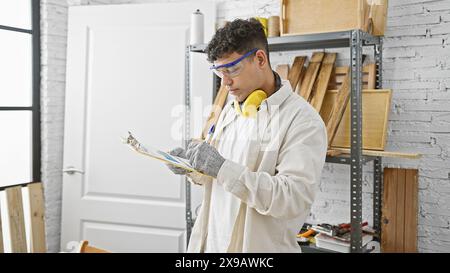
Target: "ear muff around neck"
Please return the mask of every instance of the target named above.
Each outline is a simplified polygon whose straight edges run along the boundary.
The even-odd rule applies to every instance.
[[[243,104],[241,109],[238,101],[236,99],[234,102],[234,107],[236,112],[240,115],[247,118],[250,117],[255,117],[259,107],[261,104],[263,100],[267,98],[267,94],[262,90],[255,90],[247,97]]]

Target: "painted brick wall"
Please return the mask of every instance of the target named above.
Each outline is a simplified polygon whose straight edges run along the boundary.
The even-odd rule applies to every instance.
[[[390,0],[387,32],[384,41],[383,86],[394,90],[392,107],[389,126],[387,150],[422,153],[423,157],[419,160],[384,159],[382,164],[386,167],[419,168],[419,252],[446,252],[450,251],[450,90],[450,0]],[[42,145],[42,169],[45,186],[47,217],[47,238],[49,251],[58,251],[60,230],[64,111],[65,61],[67,30],[67,7],[73,5],[143,3],[166,2],[182,2],[186,0],[171,1],[167,0],[99,0],[95,1],[83,0],[42,0]],[[349,167],[326,163],[318,197],[308,221],[337,223],[349,220]],[[257,15],[262,16],[279,15],[279,0],[232,1],[218,0],[218,21],[245,18]],[[372,171],[373,167],[370,163],[364,167],[363,208],[364,219],[371,220],[372,214]],[[273,66],[282,63],[291,63],[295,55],[311,54],[311,50],[300,52],[278,53],[271,54]],[[338,48],[339,57],[338,64],[348,64],[349,51]]]

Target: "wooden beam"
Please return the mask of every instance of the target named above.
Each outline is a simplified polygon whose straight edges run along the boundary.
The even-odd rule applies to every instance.
[[[363,76],[362,81],[363,89],[375,89],[376,87],[376,68],[375,64],[369,64],[364,66],[363,67]],[[327,89],[330,90],[334,90],[339,89],[343,82],[347,73],[348,69],[348,67],[335,67],[332,72],[332,74],[330,78],[329,84]]]
[[[391,208],[394,210],[396,221],[396,226],[394,231],[395,233],[395,239],[394,252],[400,253],[404,253],[404,247],[405,215],[405,182],[406,184],[405,175],[405,169],[397,169],[397,175],[394,187],[393,188],[397,190],[394,193],[396,197],[396,207]]]
[[[303,79],[300,86],[300,89],[296,89],[293,87],[294,90],[307,101],[309,101],[309,98],[318,74],[319,68],[320,70],[321,63],[325,54],[324,52],[315,52],[312,56],[307,68]]]
[[[215,98],[212,109],[205,123],[205,125],[202,132],[201,139],[205,139],[212,125],[217,123],[219,117],[226,102],[228,95],[228,90],[224,87],[226,86],[222,85],[219,90]]]
[[[32,183],[27,186],[29,190],[30,209],[31,223],[31,253],[45,253],[46,251],[45,231],[44,212],[44,200],[42,183]]]
[[[405,207],[406,209],[404,217],[405,223],[405,227],[404,236],[405,240],[404,245],[404,252],[409,253],[413,253],[417,252],[417,237],[418,215],[418,169],[407,169],[405,175],[406,175],[405,184]]]
[[[382,224],[381,228],[382,232],[381,237],[381,251],[391,253],[396,251],[395,247],[396,239],[396,211],[397,204],[396,199],[397,198],[396,194],[397,184],[396,186],[397,173],[397,169],[384,168],[383,191],[382,220]]]
[[[382,252],[395,252],[399,253],[410,252],[417,252],[417,235],[418,201],[417,197],[418,193],[418,170],[410,169],[384,168],[384,175],[383,199],[382,210],[381,248]]]
[[[281,64],[277,66],[275,70],[279,75],[281,79],[286,80],[290,79],[289,78],[289,65],[287,64]]]
[[[11,248],[13,253],[27,253],[26,236],[25,231],[24,216],[22,198],[22,186],[17,186],[15,187],[7,188],[6,192],[8,207],[9,222],[11,239]]]
[[[346,78],[341,87],[337,95],[337,97],[332,109],[327,125],[328,146],[331,146],[331,144],[337,131],[340,122],[343,116],[350,97],[350,73],[346,73]]]
[[[393,152],[387,151],[382,151],[366,150],[362,150],[363,155],[367,156],[384,157],[400,158],[411,159],[418,159],[422,156],[420,154],[414,153]],[[343,153],[341,154],[350,154],[350,149],[342,148],[332,148],[331,151],[339,151]]]
[[[317,110],[315,111],[320,112],[322,105],[327,89],[331,75],[331,73],[335,63],[337,55],[336,53],[326,53],[321,65],[319,74],[315,83],[313,89],[311,96],[310,95],[311,105]]]
[[[295,90],[297,85],[298,85],[302,76],[304,65],[306,61],[307,56],[296,56],[294,60],[293,64],[289,72],[289,74],[288,78],[290,82],[293,91],[294,90]]]

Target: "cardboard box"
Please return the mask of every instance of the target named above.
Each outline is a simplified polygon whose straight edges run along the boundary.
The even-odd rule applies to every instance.
[[[281,36],[331,32],[344,31],[356,29],[360,29],[366,32],[370,30],[369,26],[371,21],[376,21],[369,19],[371,9],[369,3],[376,2],[385,2],[380,0],[355,0],[281,0],[281,14],[280,18]],[[372,15],[381,13],[377,8],[377,13],[373,12]],[[381,28],[378,26],[379,33],[381,33]]]

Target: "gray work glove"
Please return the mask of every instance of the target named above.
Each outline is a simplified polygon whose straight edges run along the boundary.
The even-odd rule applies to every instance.
[[[225,161],[225,159],[219,153],[216,148],[205,142],[196,142],[192,141],[188,146],[186,151],[186,155],[192,167],[197,170],[203,173],[211,176],[216,178],[221,167]]]
[[[171,171],[175,174],[180,175],[185,175],[185,174],[189,173],[189,171],[171,164],[166,163],[166,164]],[[168,152],[170,155],[177,156],[182,158],[187,159],[186,155],[186,151],[182,148],[180,147],[178,147]]]

